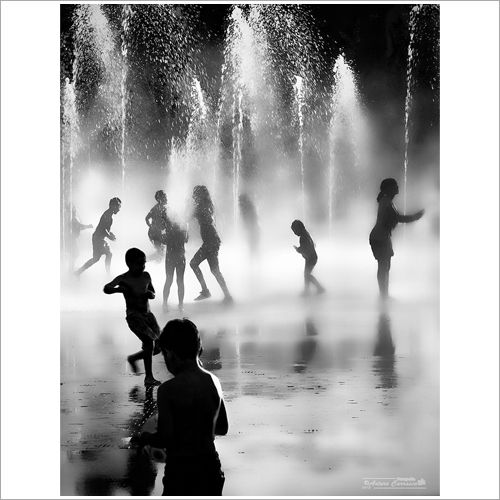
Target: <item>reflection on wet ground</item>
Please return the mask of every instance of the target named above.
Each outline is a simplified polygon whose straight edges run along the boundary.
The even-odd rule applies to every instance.
[[[226,476],[224,495],[329,495],[412,494],[436,495],[439,490],[439,346],[437,305],[395,303],[381,310],[377,304],[335,305],[328,299],[304,301],[297,298],[271,316],[259,308],[239,314],[237,305],[227,313],[209,314],[209,306],[186,313],[199,325],[203,341],[203,364],[220,378],[224,389],[230,423],[229,435],[216,440]],[[137,342],[119,313],[99,313],[63,312],[61,333],[61,495],[161,495],[163,467],[129,446],[130,439],[145,429],[154,430],[156,410],[156,388],[145,390],[141,376],[132,376],[126,364],[126,355],[137,350]],[[390,487],[382,492],[366,485],[375,478],[399,478],[419,480],[420,490]],[[153,364],[154,374],[163,381],[170,377],[160,356],[155,356]],[[169,317],[158,315],[162,326]]]

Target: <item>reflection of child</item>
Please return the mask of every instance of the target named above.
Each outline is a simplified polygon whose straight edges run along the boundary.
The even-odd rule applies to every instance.
[[[113,220],[113,215],[118,213],[121,208],[121,199],[114,197],[109,202],[109,207],[102,215],[97,227],[92,236],[93,257],[86,262],[75,274],[79,275],[87,269],[99,261],[102,255],[105,255],[105,268],[109,274],[112,255],[108,244],[105,240],[106,237],[112,241],[116,239],[114,234],[110,231]]]
[[[312,271],[316,264],[318,259],[314,243],[309,233],[306,229],[303,223],[299,220],[293,220],[291,227],[292,230],[299,238],[300,247],[294,246],[295,250],[303,256],[305,260],[304,275],[304,293],[306,296],[309,292],[309,287],[311,283],[316,287],[318,293],[322,293],[325,291],[316,278],[312,275]]]
[[[224,476],[214,441],[215,435],[226,435],[228,430],[228,422],[219,379],[201,367],[199,357],[201,342],[196,325],[187,319],[176,319],[167,323],[160,337],[160,345],[168,370],[175,376],[158,387],[158,424],[156,433],[143,433],[141,440],[143,445],[164,448],[166,452],[166,459],[163,496],[221,496],[224,483]]]
[[[168,310],[168,298],[173,280],[174,272],[176,273],[179,304],[179,309],[182,310],[184,297],[184,282],[185,260],[185,244],[188,239],[188,234],[186,229],[182,229],[177,223],[172,222],[167,231],[165,236],[166,250],[165,263],[166,279],[163,291],[163,307],[165,311]]]
[[[380,192],[377,197],[378,207],[377,218],[376,223],[371,232],[369,238],[370,245],[374,256],[378,263],[377,279],[381,298],[388,298],[389,273],[392,255],[394,255],[391,238],[392,231],[398,223],[407,223],[415,221],[421,218],[424,213],[424,209],[410,215],[401,215],[394,206],[392,201],[399,192],[398,184],[394,178],[388,178],[383,180],[380,186]]]
[[[123,293],[126,304],[126,320],[130,329],[142,341],[142,350],[128,357],[129,362],[134,372],[137,372],[136,361],[143,359],[146,373],[145,380],[145,385],[157,385],[161,383],[152,376],[152,355],[159,353],[159,348],[155,349],[155,341],[159,338],[160,330],[155,317],[149,307],[149,299],[155,299],[155,293],[149,273],[145,271],[146,258],[144,253],[135,247],[126,251],[125,260],[130,271],[116,277],[109,283],[104,286],[104,294]]]

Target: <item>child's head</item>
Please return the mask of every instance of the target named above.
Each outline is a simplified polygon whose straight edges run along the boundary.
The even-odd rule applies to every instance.
[[[399,190],[397,182],[394,178],[386,178],[381,182],[380,187],[380,192],[376,200],[379,201],[382,195],[386,195],[392,198],[398,194]]]
[[[213,203],[211,199],[209,191],[205,185],[198,185],[194,187],[192,196],[195,204],[196,209],[207,211],[213,214]]]
[[[131,248],[126,251],[125,257],[125,261],[130,271],[134,273],[139,273],[144,271],[145,267],[146,260],[146,256],[144,252],[137,248]]]
[[[167,202],[167,198],[166,193],[162,190],[158,190],[155,194],[155,200],[159,203],[163,205],[165,205]]]
[[[159,341],[160,346],[164,355],[167,367],[171,373],[175,374],[179,366],[179,364],[187,360],[195,360],[200,353],[201,347],[201,341],[197,327],[193,322],[185,318],[181,319],[175,319],[168,322],[165,326],[160,336]]]
[[[291,225],[291,228],[295,235],[299,236],[305,233],[306,230],[304,225],[302,221],[298,220],[294,220]]]
[[[121,200],[117,197],[113,197],[115,198],[110,199],[109,203],[109,207],[112,211],[115,214],[119,212],[121,208]]]
[[[244,209],[248,207],[251,203],[249,196],[245,193],[243,193],[239,195],[239,206]]]

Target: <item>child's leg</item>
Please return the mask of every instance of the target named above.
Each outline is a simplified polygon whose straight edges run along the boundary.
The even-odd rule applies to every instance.
[[[324,288],[312,274],[310,276],[310,282],[316,287],[318,292],[320,293],[324,291]]]
[[[171,286],[173,281],[174,267],[174,266],[168,258],[167,259],[165,263],[166,277],[166,279],[165,284],[163,290],[163,306],[166,307],[167,305]]]
[[[143,355],[145,371],[145,382],[149,382],[155,380],[153,376],[152,369],[152,365],[153,347],[154,347],[152,338],[147,341],[143,343]]]
[[[184,295],[184,280],[185,264],[185,260],[183,257],[182,261],[177,264],[176,269],[176,275],[178,294],[179,306],[181,309],[183,305]]]
[[[315,266],[317,261],[313,261],[309,263],[308,276],[308,281],[314,285],[319,293],[325,292],[324,291],[324,289],[317,279],[312,275],[312,272]],[[308,265],[306,262],[306,266]]]
[[[202,293],[207,293],[209,292],[201,270],[199,266],[201,262],[207,258],[206,254],[202,244],[202,247],[197,251],[193,257],[190,262],[190,266],[195,274],[202,288]]]
[[[139,314],[130,314],[126,319],[129,327],[132,331],[142,342],[142,351],[139,352],[132,355],[127,358],[133,369],[134,369],[134,364],[137,360],[142,359],[144,360],[145,373],[145,384],[154,384],[158,382],[154,379],[152,371],[152,360],[154,345],[154,339],[158,332],[153,331],[153,330],[147,321],[153,321],[149,318]],[[154,323],[157,324],[152,314],[154,321]]]
[[[391,259],[387,258],[388,259],[382,259],[378,260],[378,266],[377,277],[380,295],[383,298],[387,298],[388,296],[389,272]]]
[[[309,294],[310,284],[312,281],[312,270],[314,266],[312,263],[306,260],[305,262],[304,271],[304,294]]]
[[[224,278],[221,272],[219,267],[218,256],[218,251],[213,251],[208,257],[208,262],[212,273],[215,277],[224,294],[225,299],[231,299],[231,296]]]
[[[138,373],[137,361],[138,361],[144,358],[144,352],[145,351],[141,350],[127,357],[127,360],[131,366],[133,372],[136,374]]]
[[[112,254],[108,247],[106,252],[105,255],[105,267],[107,274],[110,274],[110,269],[112,257]]]
[[[99,261],[101,256],[94,256],[90,259],[82,266],[76,271],[76,274],[79,275],[83,273],[86,270]]]
[[[161,259],[164,254],[164,246],[161,240],[162,239],[156,238],[154,240],[150,240],[152,241],[156,251],[156,258]]]

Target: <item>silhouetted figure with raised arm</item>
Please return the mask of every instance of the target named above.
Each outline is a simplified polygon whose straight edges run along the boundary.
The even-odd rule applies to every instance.
[[[394,255],[391,238],[392,230],[396,227],[398,223],[409,223],[420,219],[424,213],[424,209],[410,215],[403,215],[398,212],[394,206],[393,201],[394,197],[399,193],[398,185],[395,179],[391,178],[387,178],[382,181],[380,187],[380,191],[377,197],[378,207],[377,218],[376,223],[371,232],[369,238],[370,245],[374,256],[378,263],[377,277],[380,295],[383,300],[388,299],[389,274],[392,256]]]
[[[299,238],[299,247],[295,246],[294,247],[297,252],[302,255],[305,260],[304,275],[304,288],[303,295],[308,295],[311,282],[315,286],[318,294],[324,293],[325,290],[318,281],[312,274],[312,271],[316,264],[318,259],[314,242],[305,227],[302,221],[298,220],[294,220],[291,225],[292,230]]]
[[[257,212],[254,204],[248,194],[244,193],[239,196],[239,207],[247,238],[250,253],[255,256],[258,253],[260,240],[259,228]]]
[[[171,286],[173,281],[174,273],[176,274],[177,287],[179,304],[179,310],[183,310],[184,292],[185,253],[185,244],[188,240],[188,234],[186,229],[180,227],[180,225],[172,221],[169,226],[166,232],[165,237],[166,248],[165,263],[166,279],[163,291],[163,310],[168,312],[168,299]]]
[[[161,334],[159,343],[168,369],[174,377],[161,385],[158,389],[157,399],[158,407],[158,424],[156,433],[142,433],[141,442],[144,446],[152,446],[165,449],[166,455],[165,475],[163,479],[163,496],[221,496],[225,479],[214,441],[216,435],[226,435],[228,431],[228,423],[220,381],[216,376],[202,368],[199,358],[201,347],[201,340],[196,325],[187,319],[175,319],[167,323]]]
[[[69,248],[70,258],[70,271],[74,271],[74,264],[77,257],[78,251],[78,241],[80,234],[82,230],[94,228],[92,224],[83,224],[80,220],[74,205],[71,205],[71,210],[70,231],[69,240],[70,244]]]
[[[167,203],[167,196],[163,190],[158,190],[155,194],[156,205],[154,205],[145,217],[146,224],[148,225],[148,236],[156,251],[156,256],[160,259],[164,251],[164,237],[169,224],[166,207]]]
[[[129,269],[126,273],[118,276],[109,283],[105,285],[103,290],[105,294],[123,293],[126,304],[126,320],[129,327],[142,343],[142,350],[126,358],[135,374],[138,372],[137,361],[143,358],[145,369],[145,385],[157,385],[161,383],[153,377],[152,368],[152,356],[159,353],[159,346],[155,346],[155,342],[159,338],[160,330],[155,317],[149,308],[149,299],[155,299],[155,293],[150,274],[145,271],[146,256],[140,249],[132,248],[125,253],[125,261]]]
[[[86,262],[75,274],[79,275],[87,269],[99,261],[103,254],[105,257],[105,269],[109,275],[112,256],[109,246],[105,239],[108,239],[115,242],[116,236],[110,231],[113,220],[113,216],[119,212],[121,208],[121,200],[116,197],[109,200],[109,207],[102,215],[97,227],[92,236],[93,257]]]
[[[233,301],[223,276],[219,268],[218,255],[221,242],[215,227],[214,216],[214,207],[208,189],[203,185],[198,185],[193,189],[194,212],[194,216],[199,223],[202,245],[190,261],[190,265],[194,272],[202,288],[199,296],[194,300],[202,300],[210,297],[211,295],[206,283],[202,272],[199,266],[205,260],[207,260],[211,270],[222,290],[224,294],[224,302],[229,303]]]

